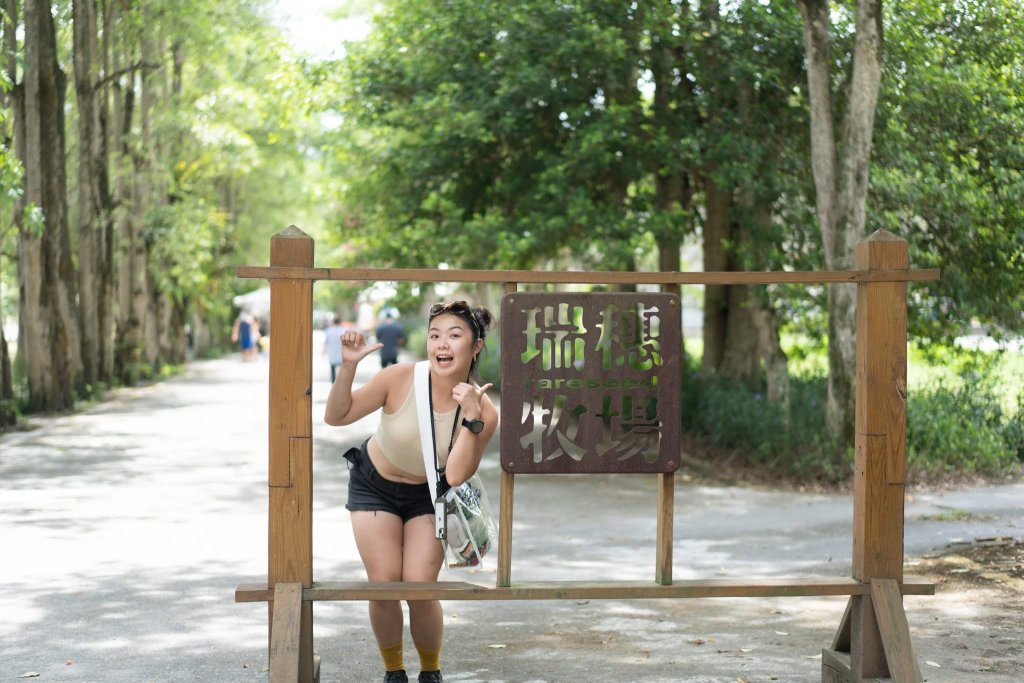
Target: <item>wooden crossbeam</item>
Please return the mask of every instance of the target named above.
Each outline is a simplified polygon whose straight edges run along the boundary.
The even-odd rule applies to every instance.
[[[277,280],[448,282],[497,283],[513,282],[529,284],[614,284],[695,285],[814,284],[878,282],[919,282],[936,281],[941,277],[939,269],[897,269],[830,271],[751,271],[653,272],[555,271],[431,269],[343,268],[280,266],[238,266],[235,272],[239,278]]]
[[[644,581],[628,582],[541,582],[515,583],[508,587],[495,587],[465,582],[404,582],[382,583],[360,582],[314,582],[312,587],[303,590],[304,601],[412,600],[539,600],[705,598],[722,597],[788,597],[868,595],[872,592],[870,584],[842,578],[723,580],[701,580],[675,581],[668,586]],[[268,600],[272,590],[265,584],[242,584],[236,589],[235,602],[260,602]],[[908,595],[934,595],[934,584],[908,577],[904,582],[896,585],[899,592]]]

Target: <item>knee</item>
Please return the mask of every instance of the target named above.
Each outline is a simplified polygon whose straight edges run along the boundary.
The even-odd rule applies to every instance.
[[[411,615],[413,614],[441,612],[441,605],[440,601],[434,600],[410,600],[406,602]]]
[[[400,601],[396,600],[370,600],[368,603],[371,610],[378,611],[387,611],[400,610]]]
[[[390,568],[376,569],[378,568],[367,568],[367,578],[369,582],[378,583],[388,583],[401,582],[403,579],[400,568],[397,572]]]

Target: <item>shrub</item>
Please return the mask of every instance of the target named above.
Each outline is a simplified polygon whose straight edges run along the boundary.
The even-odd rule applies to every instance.
[[[743,384],[716,377],[704,378],[691,367],[684,377],[682,403],[683,408],[682,423],[683,430],[707,440],[716,446],[735,450],[736,456],[745,463],[762,467],[774,473],[809,481],[838,481],[848,478],[852,459],[851,450],[840,448],[827,434],[824,417],[825,380],[819,377],[791,378],[789,409],[778,403],[768,401],[763,392],[752,390]]]
[[[738,461],[781,475],[805,481],[839,482],[848,479],[852,472],[853,450],[836,444],[828,434],[823,413],[827,386],[824,376],[794,377],[790,379],[790,401],[788,413],[781,405],[767,401],[762,393],[722,378],[702,378],[693,366],[684,374],[682,428],[716,446],[733,450]],[[955,383],[940,382],[910,392],[907,404],[907,443],[908,479],[921,480],[954,474],[1001,475],[1024,463],[1024,397],[1019,397],[1015,413],[1007,415],[996,387],[997,370],[966,377]]]
[[[943,382],[910,394],[907,409],[908,471],[927,476],[957,473],[994,475],[1004,473],[1019,461],[1020,435],[1020,411],[1008,421],[1004,419],[1000,398],[987,381],[976,379],[952,387]]]

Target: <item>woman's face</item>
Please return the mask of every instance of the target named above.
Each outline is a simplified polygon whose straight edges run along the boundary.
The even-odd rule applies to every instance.
[[[427,342],[427,354],[433,369],[442,375],[452,375],[463,381],[468,377],[473,358],[483,343],[481,339],[474,344],[472,331],[468,322],[459,316],[449,313],[442,313],[429,322]]]

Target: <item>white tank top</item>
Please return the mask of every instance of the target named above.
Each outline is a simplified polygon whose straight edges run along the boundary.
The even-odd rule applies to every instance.
[[[395,467],[411,475],[422,477],[427,476],[424,466],[414,389],[411,382],[406,398],[398,410],[391,414],[382,411],[380,422],[374,436],[375,441],[381,452]],[[445,467],[451,441],[456,408],[446,413],[433,413],[436,449],[439,467]]]

